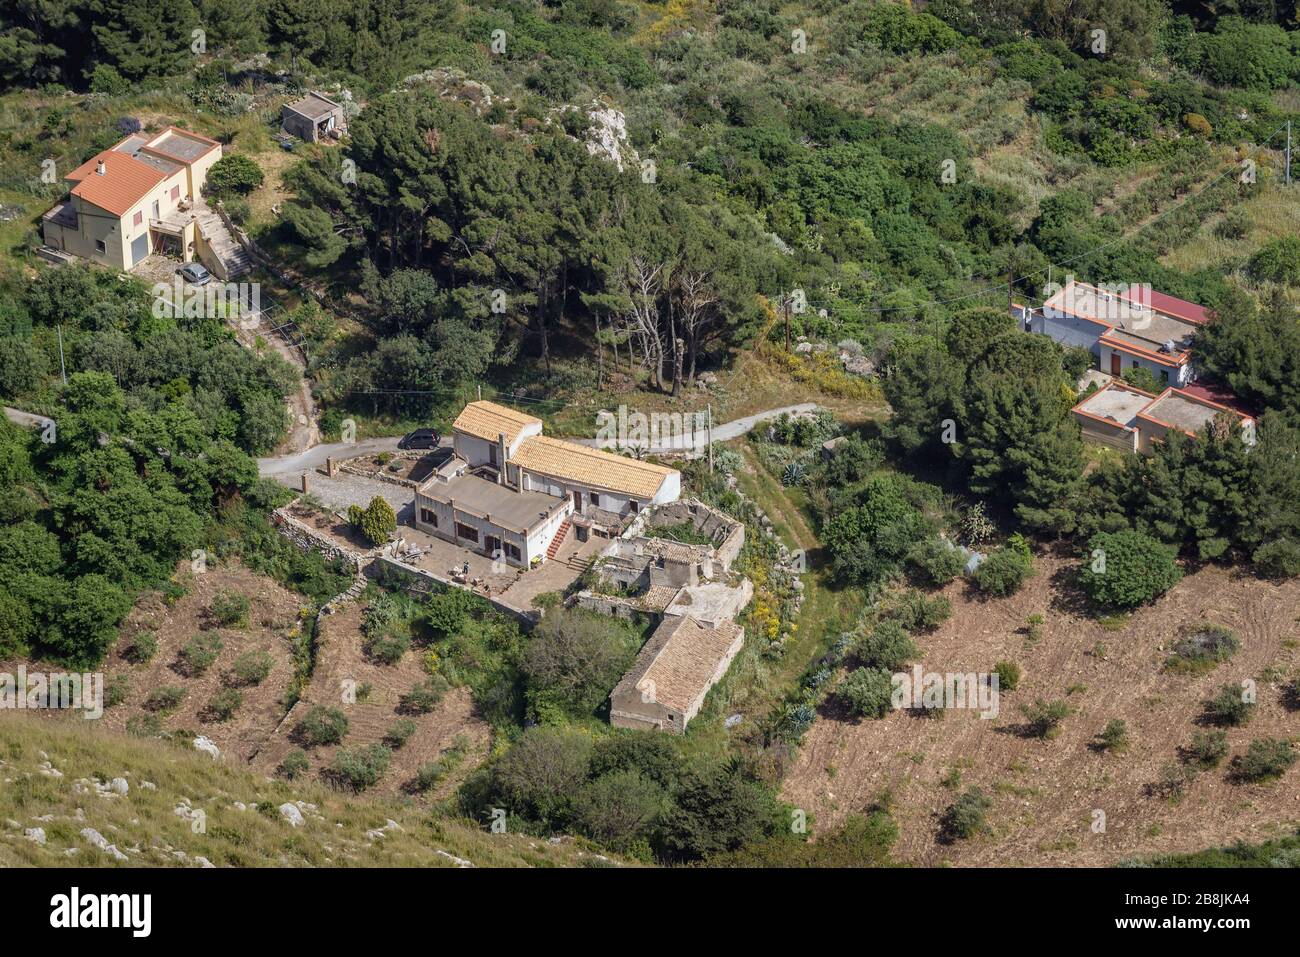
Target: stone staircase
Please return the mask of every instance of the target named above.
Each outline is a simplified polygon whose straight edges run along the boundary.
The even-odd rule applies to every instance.
[[[571,521],[566,519],[562,524],[551,541],[546,554],[547,560],[553,560],[561,547],[571,527]]]
[[[372,559],[364,558],[358,560],[354,580],[348,588],[330,600],[321,610],[322,614],[334,614],[344,606],[353,602],[363,593],[369,582],[366,570]]]
[[[232,234],[218,213],[209,206],[205,200],[200,198],[195,201],[193,209],[199,229],[208,247],[220,263],[220,268],[212,270],[227,281],[231,281],[251,271],[253,263],[248,253]]]

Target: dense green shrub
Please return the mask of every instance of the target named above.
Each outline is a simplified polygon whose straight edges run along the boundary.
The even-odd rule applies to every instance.
[[[1010,661],[1000,661],[995,665],[994,672],[998,678],[998,687],[1000,692],[1007,692],[1014,691],[1020,682],[1022,675],[1022,671],[1019,665]]]
[[[993,596],[1002,597],[1016,593],[1033,573],[1033,558],[1020,549],[1004,546],[989,553],[979,565],[973,576],[974,581],[979,590]]]
[[[1129,739],[1126,721],[1122,719],[1110,719],[1098,736],[1098,747],[1102,750],[1118,753],[1128,750],[1129,745]]]
[[[919,650],[901,624],[896,621],[888,620],[881,622],[869,633],[856,641],[855,651],[860,661],[867,667],[894,673],[903,668],[919,655]]]
[[[308,771],[310,767],[310,762],[305,752],[300,749],[295,749],[289,752],[277,768],[277,773],[289,780],[295,780]]]
[[[194,637],[184,645],[179,654],[186,674],[192,677],[203,675],[215,663],[223,646],[222,638],[215,632],[203,632]]]
[[[410,719],[401,719],[392,726],[385,734],[382,740],[383,745],[393,751],[400,750],[415,732],[417,727],[414,721]]]
[[[1252,716],[1255,704],[1247,700],[1242,687],[1227,683],[1214,696],[1205,702],[1203,716],[1208,723],[1224,726],[1241,726],[1247,724]]]
[[[209,720],[224,722],[233,717],[243,703],[243,696],[238,690],[231,688],[222,688],[209,701],[206,707],[204,716]]]
[[[986,821],[986,812],[991,808],[992,803],[979,788],[970,788],[957,798],[955,802],[947,808],[941,819],[940,828],[940,840],[947,843],[968,839],[989,831]]]
[[[842,680],[836,689],[836,695],[844,704],[850,715],[857,717],[881,718],[891,709],[893,692],[891,673],[881,668],[873,667],[863,667],[854,670]]]
[[[356,791],[362,791],[377,784],[389,765],[391,758],[391,750],[381,745],[370,745],[357,748],[340,748],[336,754],[331,769],[332,773],[338,781]]]
[[[1248,270],[1252,278],[1262,281],[1268,281],[1293,285],[1300,285],[1300,238],[1289,236],[1269,241],[1250,258]]]
[[[928,584],[939,586],[947,584],[960,575],[965,563],[965,557],[961,551],[939,536],[933,536],[917,543],[908,550],[906,557],[907,563],[914,568],[923,581]]]
[[[1054,738],[1059,734],[1061,722],[1073,712],[1067,702],[1058,700],[1049,702],[1039,699],[1031,705],[1021,705],[1021,710],[1026,718],[1026,732],[1029,736],[1044,739]]]
[[[346,715],[339,709],[316,705],[311,708],[308,713],[297,726],[297,734],[306,746],[318,746],[340,743],[347,732],[349,722]]]
[[[414,686],[399,699],[399,711],[410,714],[424,714],[432,712],[442,700],[449,688],[448,681],[439,675],[434,675]]]
[[[270,675],[275,662],[269,652],[264,649],[251,649],[242,653],[236,658],[231,667],[231,679],[237,684],[244,686],[258,685]]]
[[[1281,777],[1296,761],[1296,755],[1290,741],[1268,738],[1252,740],[1245,754],[1238,756],[1233,763],[1233,779],[1246,783],[1255,783],[1272,780]]]
[[[1087,555],[1080,569],[1080,583],[1093,601],[1104,607],[1124,609],[1132,608],[1150,601],[1167,591],[1180,580],[1182,573],[1175,563],[1176,549],[1137,531],[1123,530],[1112,533],[1100,533],[1090,538]]]
[[[215,196],[221,196],[229,194],[246,194],[262,185],[264,178],[263,172],[256,162],[244,154],[237,153],[224,156],[211,166],[207,174],[204,191]]]
[[[213,598],[209,611],[214,622],[218,625],[225,627],[241,627],[247,624],[250,610],[250,602],[246,595],[227,591],[217,592]]]

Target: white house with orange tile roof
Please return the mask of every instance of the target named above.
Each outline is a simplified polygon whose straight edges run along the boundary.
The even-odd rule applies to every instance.
[[[43,215],[42,234],[47,247],[121,270],[128,270],[152,253],[169,248],[187,262],[203,255],[203,240],[191,209],[200,195],[210,167],[222,156],[222,146],[215,140],[174,126],[155,134],[135,133],[95,155],[65,176],[70,193]]]
[[[414,521],[419,529],[516,566],[527,567],[550,558],[573,526],[583,542],[590,533],[611,537],[635,514],[649,506],[675,501],[680,496],[681,479],[679,471],[542,435],[542,420],[498,403],[482,400],[469,403],[453,423],[453,456],[417,489]]]

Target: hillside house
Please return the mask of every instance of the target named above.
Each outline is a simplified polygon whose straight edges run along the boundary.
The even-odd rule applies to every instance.
[[[1011,310],[1027,331],[1047,335],[1063,345],[1088,349],[1100,371],[1119,377],[1127,369],[1144,368],[1151,372],[1158,383],[1178,388],[1187,385],[1195,378],[1190,349],[1196,331],[1210,320],[1205,307],[1150,290],[1147,286],[1133,285],[1117,293],[1072,280],[1037,309],[1016,305]]]
[[[94,156],[65,176],[70,193],[42,216],[43,242],[50,248],[120,270],[128,270],[154,252],[170,252],[185,261],[210,258],[206,237],[195,208],[211,167],[222,156],[222,147],[216,140],[173,126],[157,134],[135,133]]]
[[[680,473],[672,469],[619,456],[576,443],[542,436],[542,420],[488,400],[468,404],[453,424],[453,455],[416,490],[415,527],[444,539],[520,567],[529,567],[551,557],[573,527],[582,542],[592,533],[613,538],[643,507],[675,501],[680,496]]]
[[[343,105],[316,91],[312,91],[300,100],[283,106],[281,120],[284,131],[308,142],[317,142],[323,138],[338,139],[348,131]]]
[[[1184,389],[1168,388],[1158,395],[1134,388],[1116,380],[1079,402],[1071,411],[1081,427],[1085,439],[1131,452],[1147,452],[1173,429],[1195,437],[1205,425],[1221,414],[1225,414],[1243,424],[1254,422],[1252,417],[1235,408],[1207,397],[1207,390],[1192,387]]]

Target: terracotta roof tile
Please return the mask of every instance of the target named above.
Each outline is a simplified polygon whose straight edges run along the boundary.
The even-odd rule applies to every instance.
[[[453,429],[494,443],[501,433],[505,434],[507,444],[513,444],[525,427],[535,424],[541,425],[540,419],[499,404],[484,400],[468,403],[453,424]]]
[[[674,473],[673,469],[625,457],[601,450],[537,434],[524,440],[512,457],[512,463],[531,472],[644,499],[653,498],[667,478]]]
[[[632,669],[619,681],[612,696],[650,693],[656,702],[681,713],[689,712],[698,700],[713,684],[734,643],[743,635],[741,628],[732,621],[723,621],[715,628],[704,625],[689,616],[669,616],[662,622],[642,649]]]
[[[120,217],[148,194],[150,190],[166,179],[166,174],[123,153],[105,150],[69,174],[68,178],[81,180],[70,192],[85,201]],[[100,160],[106,165],[104,175],[99,175],[96,171]]]

